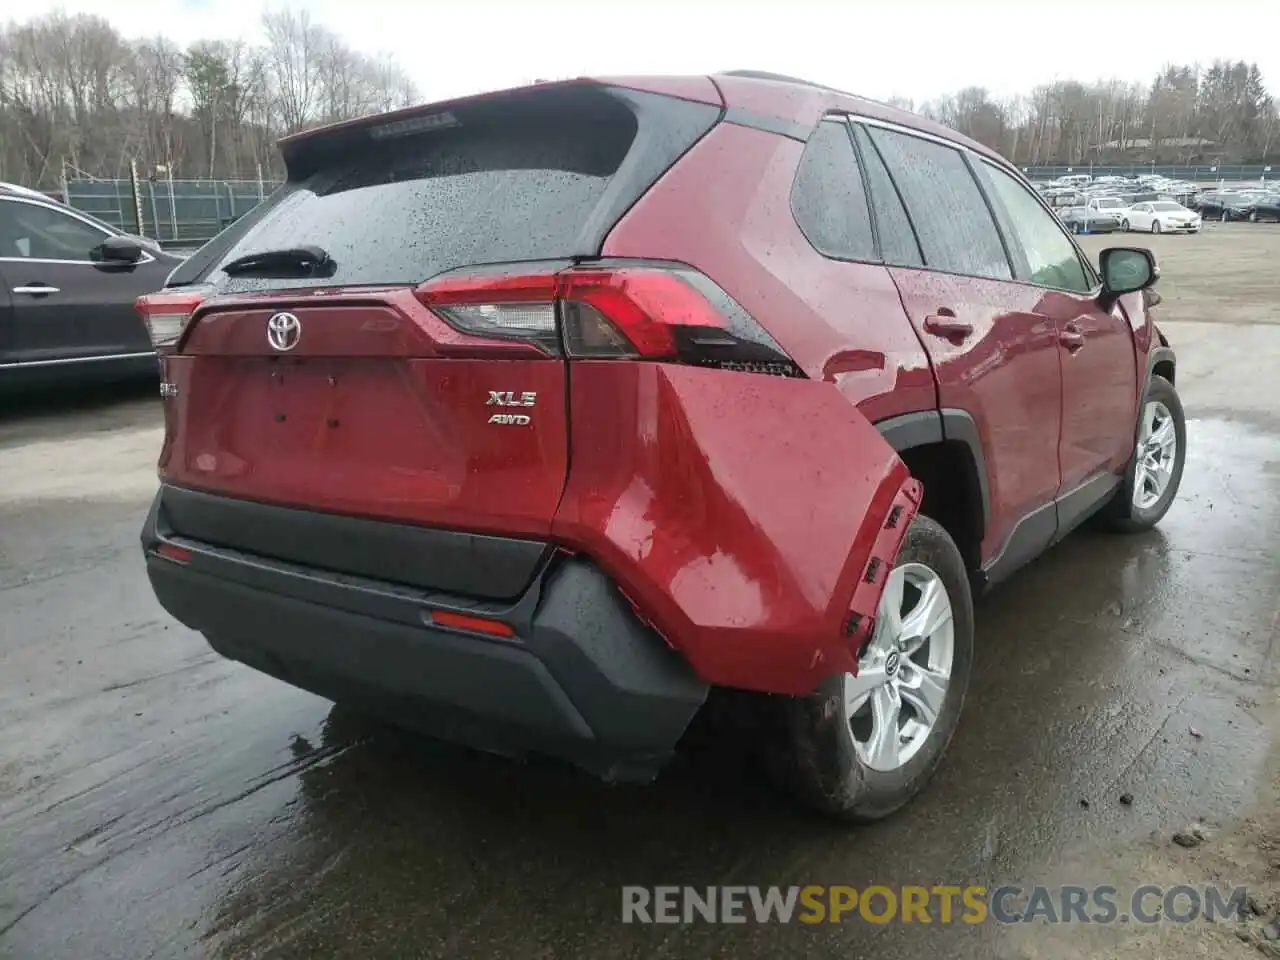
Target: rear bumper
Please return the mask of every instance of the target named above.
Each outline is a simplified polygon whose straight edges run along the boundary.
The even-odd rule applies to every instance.
[[[326,698],[354,704],[430,734],[507,756],[538,753],[561,757],[606,779],[650,779],[667,759],[709,690],[684,660],[639,621],[606,576],[590,561],[572,557],[544,566],[531,585],[514,603],[486,603],[245,554],[174,534],[158,495],[141,533],[148,575],[160,604],[181,623],[202,633],[218,653]],[[448,609],[501,620],[514,628],[516,639],[497,639],[431,624],[432,610]],[[156,548],[166,542],[191,551],[185,564],[156,554]]]

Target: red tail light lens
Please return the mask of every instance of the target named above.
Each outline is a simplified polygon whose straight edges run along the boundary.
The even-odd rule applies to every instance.
[[[511,337],[534,343],[550,355],[565,354],[571,358],[630,359],[684,363],[787,376],[804,376],[784,350],[738,303],[706,276],[689,268],[655,264],[606,263],[543,273],[454,273],[431,280],[416,291],[418,299],[452,325],[464,331],[487,337]]]
[[[187,321],[198,307],[206,298],[206,293],[201,290],[182,289],[178,290],[164,290],[138,298],[134,306],[147,325],[153,344],[159,352],[171,348],[178,340]]]

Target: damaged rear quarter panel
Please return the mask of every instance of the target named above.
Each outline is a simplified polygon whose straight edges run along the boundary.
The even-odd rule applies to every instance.
[[[661,364],[582,361],[570,364],[571,470],[552,534],[566,548],[585,551],[607,570],[645,618],[712,684],[779,693],[806,694],[830,674],[852,670],[888,571],[919,501],[919,486],[877,430],[829,383]],[[845,632],[853,601],[863,617],[854,636]],[[864,578],[873,555],[881,572],[871,583]]]

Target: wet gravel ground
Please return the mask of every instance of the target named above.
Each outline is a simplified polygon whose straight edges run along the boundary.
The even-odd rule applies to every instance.
[[[767,957],[787,955],[882,958],[1032,956],[1027,937],[991,925],[639,926],[620,923],[621,884],[987,884],[1040,881],[1066,858],[1086,864],[1146,845],[1200,815],[1226,829],[1252,803],[1272,748],[1280,561],[1275,544],[1280,527],[1280,310],[1274,268],[1280,253],[1280,228],[1211,228],[1198,237],[1155,237],[1164,270],[1164,328],[1179,351],[1179,386],[1189,414],[1190,454],[1180,499],[1158,532],[1126,539],[1082,530],[982,602],[974,683],[957,738],[929,790],[896,818],[872,827],[846,830],[810,820],[771,790],[750,762],[718,740],[697,738],[656,786],[610,788],[554,766],[519,766],[441,746],[373,724],[218,656],[159,609],[144,578],[137,537],[153,486],[161,417],[150,388],[4,403],[0,432],[0,957],[30,960],[167,957]],[[1122,240],[1085,238],[1094,249]]]

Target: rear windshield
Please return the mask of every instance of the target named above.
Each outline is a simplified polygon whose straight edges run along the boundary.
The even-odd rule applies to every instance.
[[[492,103],[444,115],[453,126],[424,133],[378,137],[363,132],[354,144],[350,133],[296,148],[285,157],[302,175],[291,179],[272,200],[270,210],[232,235],[217,239],[198,255],[205,261],[171,280],[175,285],[203,279],[225,293],[294,287],[414,284],[459,266],[527,260],[560,259],[598,254],[607,229],[669,165],[716,121],[716,109],[629,91],[616,98],[595,87],[568,94],[563,90],[518,109]],[[327,252],[336,266],[324,280],[225,275],[220,266],[246,254],[303,246],[316,245]],[[645,126],[664,128],[658,136]]]

